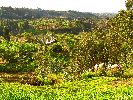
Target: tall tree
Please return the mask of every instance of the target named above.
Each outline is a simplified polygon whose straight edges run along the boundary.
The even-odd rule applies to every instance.
[[[133,0],[127,0],[125,4],[127,9],[127,10],[132,9],[133,9]]]

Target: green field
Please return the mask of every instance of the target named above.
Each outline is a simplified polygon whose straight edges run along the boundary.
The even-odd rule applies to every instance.
[[[94,77],[92,78],[85,79],[83,80],[70,82],[66,82],[62,84],[54,85],[35,86],[29,85],[25,85],[18,83],[9,83],[1,82],[0,85],[0,99],[3,100],[132,100],[133,98],[133,78],[129,78],[127,79],[123,78],[107,77]]]

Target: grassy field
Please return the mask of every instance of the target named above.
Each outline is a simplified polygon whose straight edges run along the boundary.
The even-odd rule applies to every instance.
[[[65,82],[62,84],[38,86],[34,86],[26,84],[21,84],[17,82],[8,82],[2,81],[2,77],[1,79],[0,88],[0,100],[133,100],[133,78],[125,78],[107,77],[91,77],[93,78],[84,79],[76,81],[70,82]]]

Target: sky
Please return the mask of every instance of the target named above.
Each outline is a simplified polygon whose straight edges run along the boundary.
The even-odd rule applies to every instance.
[[[105,12],[116,13],[120,10],[123,9],[125,9],[125,0],[0,0],[0,7],[3,6],[9,7],[8,6],[14,7],[18,7],[33,8],[33,9],[40,8],[46,10],[51,10],[62,11],[75,10],[73,11],[88,12],[101,13]]]

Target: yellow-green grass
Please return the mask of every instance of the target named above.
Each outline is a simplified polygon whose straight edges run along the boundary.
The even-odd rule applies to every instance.
[[[36,86],[32,86],[27,84],[23,85],[19,83],[11,83],[1,82],[0,85],[0,100],[40,100],[133,100],[133,78],[126,78],[128,79],[123,78],[109,77],[94,77],[90,78],[71,82],[65,82],[64,84],[52,85]]]

